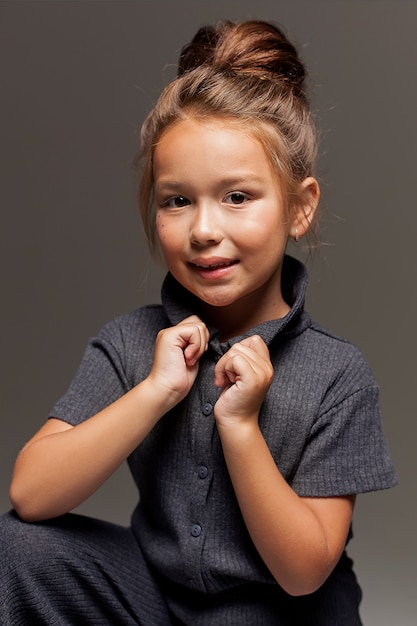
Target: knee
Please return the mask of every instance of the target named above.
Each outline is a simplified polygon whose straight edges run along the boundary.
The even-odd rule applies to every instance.
[[[0,539],[1,569],[14,570],[17,568],[30,567],[30,562],[38,565],[48,559],[48,554],[52,557],[54,547],[55,539],[53,540],[51,529],[45,524],[39,524],[23,522],[14,511],[11,511],[0,517]]]
[[[2,554],[9,548],[13,548],[14,544],[26,539],[28,532],[28,528],[30,525],[20,520],[20,519],[14,510],[12,510],[0,517],[0,543]]]

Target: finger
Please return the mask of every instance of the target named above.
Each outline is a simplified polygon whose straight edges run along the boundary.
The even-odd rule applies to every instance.
[[[207,328],[203,322],[200,321],[196,323],[184,323],[179,324],[180,328],[180,335],[182,343],[181,347],[182,347],[186,364],[190,366],[194,365],[208,347],[209,334]],[[198,320],[197,316],[193,316]]]
[[[254,349],[254,344],[240,342],[236,344],[219,360],[218,365],[224,364],[231,358],[235,357],[236,355],[240,355],[246,359],[251,363],[253,367],[260,366],[265,363],[270,363],[269,353],[266,348],[266,352],[262,349],[262,345],[260,350]]]
[[[215,369],[215,385],[221,387],[231,382],[235,382],[239,376],[250,375],[268,380],[271,380],[273,375],[273,368],[270,359],[269,351],[263,341],[259,336],[259,340],[240,342],[232,347],[218,362]]]
[[[262,338],[258,335],[253,335],[236,344],[236,346],[246,346],[250,348],[255,351],[258,355],[263,357],[269,360],[269,352],[268,348]]]
[[[245,353],[245,350],[234,350],[233,353],[227,353],[218,363],[215,368],[215,385],[219,387],[229,386],[236,383],[240,379],[248,377],[257,377],[262,374],[262,368],[252,359],[250,354]]]

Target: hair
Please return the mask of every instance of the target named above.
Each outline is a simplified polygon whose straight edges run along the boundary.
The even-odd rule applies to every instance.
[[[164,89],[155,106],[144,122],[141,131],[141,150],[134,161],[138,182],[138,199],[145,233],[152,253],[157,247],[155,224],[153,161],[154,149],[164,132],[173,125],[190,118],[200,120],[223,119],[250,134],[260,142],[283,188],[289,210],[296,205],[300,195],[300,183],[307,177],[314,174],[316,159],[316,133],[305,88],[306,71],[297,51],[278,27],[268,22],[253,20],[237,23],[226,20],[215,25],[200,28],[190,43],[183,47],[180,54],[177,77]]]

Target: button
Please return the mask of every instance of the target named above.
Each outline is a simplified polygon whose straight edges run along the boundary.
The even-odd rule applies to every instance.
[[[200,479],[204,479],[207,478],[209,472],[207,467],[203,465],[202,465],[198,467],[198,476]]]
[[[194,537],[198,537],[201,535],[202,529],[200,525],[198,524],[193,524],[191,530],[191,535]]]
[[[205,416],[207,416],[211,414],[213,410],[213,405],[210,403],[208,402],[204,404],[202,411]]]

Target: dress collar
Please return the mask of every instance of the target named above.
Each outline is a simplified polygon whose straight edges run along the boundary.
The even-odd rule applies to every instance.
[[[307,270],[301,262],[289,255],[285,255],[283,265],[281,282],[283,297],[291,308],[286,316],[259,324],[242,335],[231,339],[223,344],[218,341],[218,329],[209,326],[211,340],[210,343],[216,346],[223,346],[227,348],[250,335],[259,334],[268,346],[278,336],[287,337],[298,334],[311,324],[311,320],[304,310],[305,298],[308,280]],[[172,325],[176,325],[187,317],[193,314],[201,315],[199,311],[199,300],[179,283],[169,272],[162,285],[161,296],[163,306]]]

